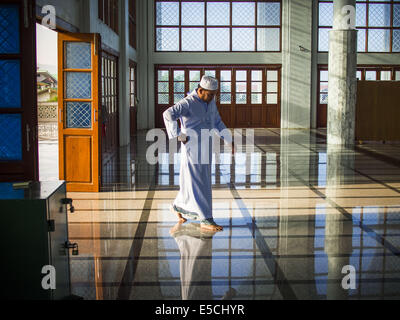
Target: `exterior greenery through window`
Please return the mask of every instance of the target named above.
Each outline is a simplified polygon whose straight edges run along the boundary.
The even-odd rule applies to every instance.
[[[155,42],[155,51],[192,52],[279,52],[281,48],[281,1],[273,0],[249,0],[237,1],[193,0],[189,1],[179,0],[155,0]]]

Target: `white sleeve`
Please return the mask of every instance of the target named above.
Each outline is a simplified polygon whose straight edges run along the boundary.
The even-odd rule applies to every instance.
[[[177,120],[182,116],[188,115],[188,111],[187,107],[184,102],[182,103],[180,102],[166,110],[163,114],[164,121],[169,139],[173,139],[179,136],[180,134],[180,129],[178,126]]]

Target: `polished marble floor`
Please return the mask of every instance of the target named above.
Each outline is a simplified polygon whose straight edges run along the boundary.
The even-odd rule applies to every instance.
[[[221,163],[213,166],[213,197],[214,217],[224,228],[223,232],[213,234],[202,232],[197,223],[190,221],[180,226],[168,209],[179,189],[179,153],[174,145],[170,146],[168,153],[160,154],[161,164],[149,165],[146,161],[146,150],[150,144],[145,138],[145,132],[140,132],[129,148],[121,148],[120,152],[104,172],[103,188],[101,193],[71,193],[76,210],[74,214],[69,214],[69,239],[79,244],[80,255],[71,257],[72,292],[87,299],[166,299],[170,300],[191,299],[262,299],[398,299],[400,295],[400,144],[366,144],[344,149],[327,147],[325,131],[304,130],[256,129],[254,145],[247,145],[238,150],[234,159],[229,155],[230,149],[221,155]],[[355,281],[350,281],[345,266],[349,266]]]

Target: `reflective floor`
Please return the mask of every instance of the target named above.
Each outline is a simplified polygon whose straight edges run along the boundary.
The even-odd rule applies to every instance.
[[[325,132],[313,130],[282,130],[256,129],[254,145],[246,145],[233,160],[228,149],[222,154],[220,164],[213,165],[213,204],[215,221],[224,226],[224,231],[216,234],[201,232],[198,223],[188,222],[180,226],[168,209],[179,189],[179,153],[174,145],[170,146],[169,153],[160,153],[161,165],[149,165],[146,161],[146,151],[150,143],[145,141],[145,132],[141,132],[129,148],[121,148],[119,155],[104,168],[103,189],[101,193],[70,193],[77,211],[69,216],[70,241],[79,243],[79,256],[71,256],[72,292],[87,299],[264,299],[399,299],[400,293],[400,144],[370,144],[358,145],[351,149],[327,148]]]

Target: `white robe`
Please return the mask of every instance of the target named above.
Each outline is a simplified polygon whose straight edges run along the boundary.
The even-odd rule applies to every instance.
[[[169,138],[173,139],[177,137],[182,133],[186,134],[190,138],[187,144],[182,143],[181,154],[180,181],[180,190],[177,197],[174,202],[174,206],[187,212],[199,215],[199,219],[203,220],[212,218],[212,191],[211,174],[212,152],[212,141],[211,137],[206,137],[209,139],[207,148],[201,143],[206,143],[205,138],[201,136],[201,130],[204,129],[210,130],[215,129],[217,134],[229,143],[233,142],[230,133],[221,135],[221,131],[227,129],[221,118],[214,99],[208,104],[200,99],[197,94],[197,90],[194,90],[191,94],[164,112],[163,116]],[[181,122],[181,131],[179,128],[177,122],[179,118]]]

